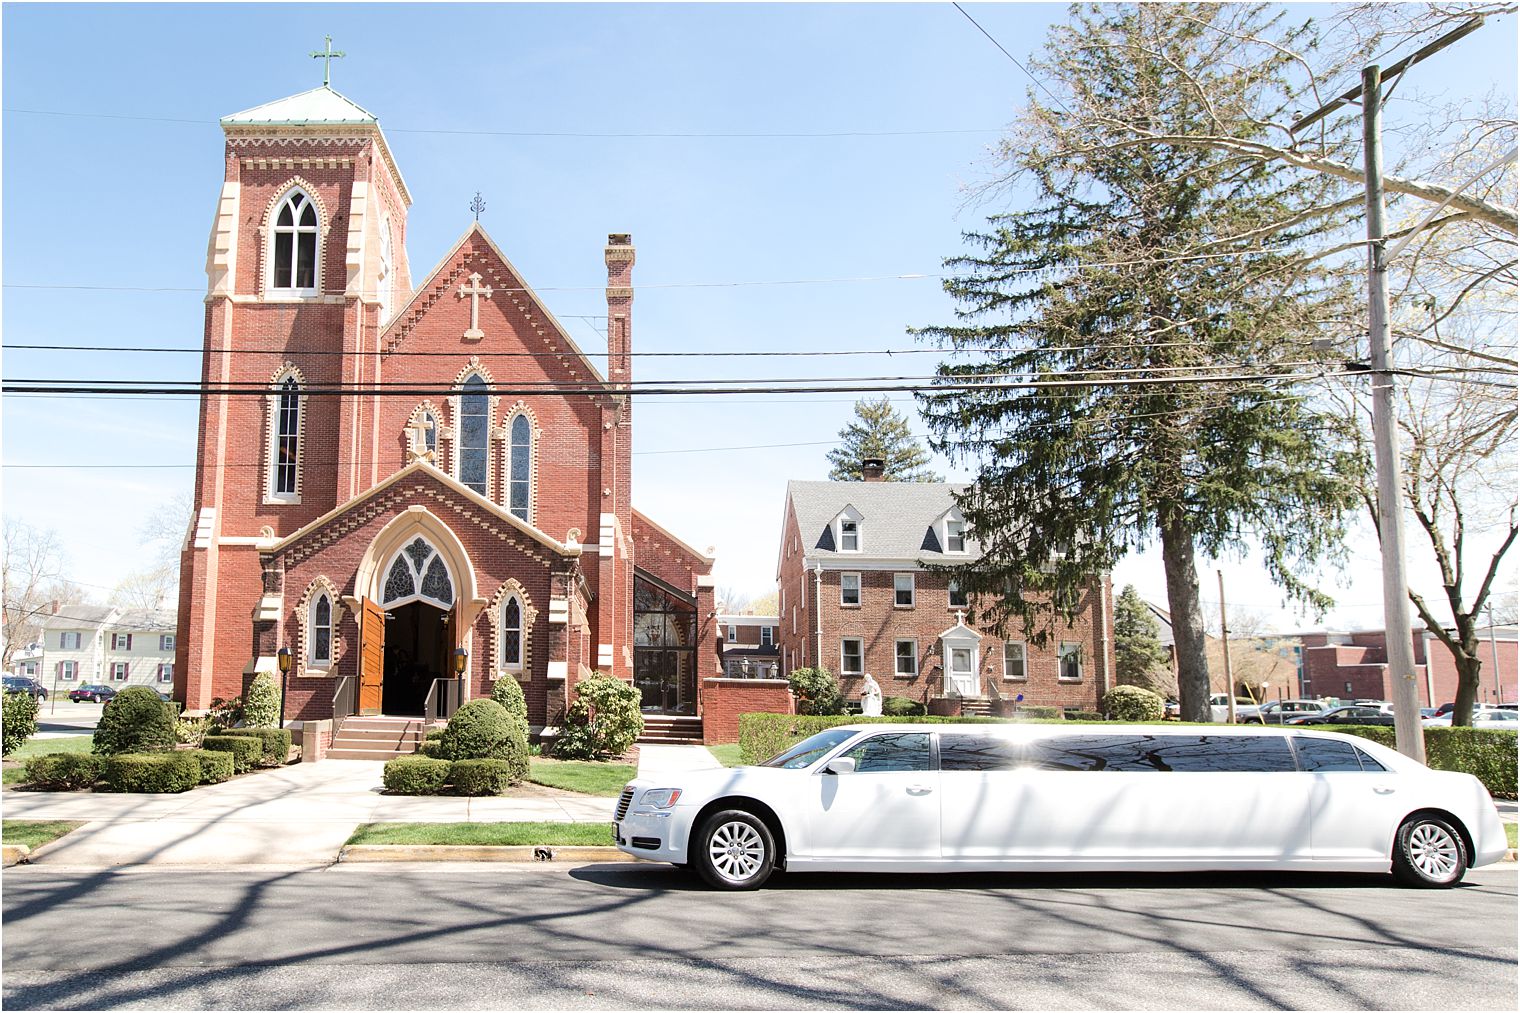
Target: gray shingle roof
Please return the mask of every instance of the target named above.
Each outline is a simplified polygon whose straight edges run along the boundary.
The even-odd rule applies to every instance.
[[[106,621],[117,609],[109,606],[79,605],[63,605],[58,612],[41,618],[39,626],[44,629],[80,629],[98,626]]]
[[[172,610],[144,609],[125,609],[111,626],[115,629],[174,632],[177,621],[177,613]]]
[[[966,557],[924,548],[926,531],[953,507],[952,495],[967,488],[963,485],[939,483],[790,481],[787,494],[796,514],[805,558],[828,560],[918,559],[947,562]],[[846,507],[852,507],[860,516],[861,552],[839,552],[828,538],[818,547],[825,529]],[[966,545],[968,555],[975,558],[979,547],[968,537]]]

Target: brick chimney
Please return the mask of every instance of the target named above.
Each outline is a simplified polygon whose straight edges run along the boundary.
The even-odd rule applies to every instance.
[[[61,607],[61,601],[56,599],[50,602],[50,614],[57,615]]]
[[[884,482],[885,460],[880,458],[864,458],[861,463],[862,477],[865,482]]]

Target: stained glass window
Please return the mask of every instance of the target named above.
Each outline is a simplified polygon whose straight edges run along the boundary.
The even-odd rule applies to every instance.
[[[433,551],[432,547],[422,538],[418,537],[406,547],[405,552],[410,559],[413,569],[420,573],[424,564]]]
[[[510,434],[510,467],[509,510],[520,519],[527,521],[529,512],[531,433],[531,424],[525,415],[519,414],[513,421]]]
[[[332,628],[331,603],[326,593],[317,597],[312,610],[312,659],[314,663],[326,663],[330,661]]]
[[[390,602],[413,595],[415,591],[415,585],[412,574],[403,558],[398,556],[394,561],[387,576],[384,592],[384,602]]]
[[[421,594],[441,602],[452,604],[453,600],[453,591],[446,568],[440,558],[434,555],[424,575],[421,586]]]
[[[273,493],[278,496],[294,496],[297,486],[298,443],[299,439],[300,387],[294,376],[285,379],[280,386],[277,407]]]
[[[479,375],[472,374],[463,384],[464,392],[460,399],[460,482],[482,495],[487,495],[487,453],[489,430],[489,403],[488,386]]]
[[[508,667],[519,667],[522,662],[522,620],[520,603],[516,597],[510,597],[505,603],[502,620],[503,664]]]

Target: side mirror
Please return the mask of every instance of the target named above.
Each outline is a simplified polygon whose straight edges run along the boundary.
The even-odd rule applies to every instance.
[[[844,774],[856,772],[856,759],[847,757],[839,757],[830,761],[825,768],[825,772],[836,774]]]

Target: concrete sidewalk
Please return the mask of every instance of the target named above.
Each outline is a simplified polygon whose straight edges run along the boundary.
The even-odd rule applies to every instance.
[[[381,794],[382,764],[370,761],[328,760],[312,764],[297,764],[174,795],[4,792],[3,811],[6,819],[83,820],[88,824],[45,848],[33,864],[104,866],[147,864],[210,865],[245,864],[302,865],[330,863],[356,827],[362,822],[421,822],[610,821],[616,799],[591,797],[481,798],[386,796]]]

